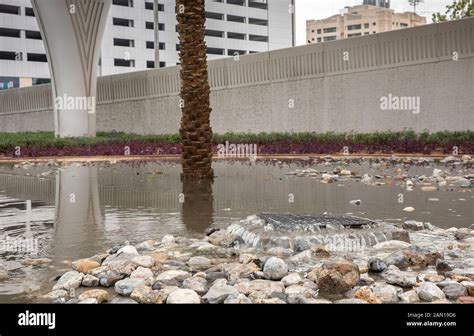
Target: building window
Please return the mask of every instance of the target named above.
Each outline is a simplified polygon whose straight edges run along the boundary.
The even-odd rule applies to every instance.
[[[374,23],[371,25],[376,26],[376,22],[372,22]]]
[[[153,22],[149,22],[147,21],[145,25],[145,28],[148,29],[154,29],[154,24]],[[158,24],[158,28],[160,31],[164,31],[165,29],[165,24],[161,23]]]
[[[317,34],[321,34],[321,29],[317,29]]]
[[[227,38],[231,39],[235,39],[244,40],[246,39],[246,34],[231,32],[227,32]]]
[[[7,14],[17,15],[21,15],[21,7],[17,6],[8,5],[0,4],[0,13]]]
[[[152,41],[146,41],[146,48],[149,49],[154,49],[154,42]]]
[[[318,43],[321,42],[322,38],[321,40],[321,37],[318,37],[317,40]]]
[[[15,60],[21,61],[22,59],[22,53],[18,52],[0,51],[0,60],[10,60],[17,61]]]
[[[224,55],[225,50],[220,48],[212,48],[208,47],[207,50],[207,54],[216,55]]]
[[[134,40],[129,39],[125,39],[115,38],[113,40],[113,44],[114,46],[127,47],[131,47],[131,48],[135,47],[135,45]]]
[[[159,50],[165,50],[165,43],[164,42],[160,42],[159,45]]]
[[[361,24],[357,24],[355,25],[349,25],[347,26],[347,30],[358,30],[362,28]]]
[[[134,27],[134,22],[133,20],[118,18],[113,18],[113,25],[116,26],[133,27]]]
[[[371,26],[370,25],[369,23],[365,23],[364,26],[365,29],[367,29]]]
[[[17,38],[21,38],[21,30],[17,29],[5,28],[0,28],[0,36],[7,37]]]
[[[246,51],[244,50],[228,49],[228,55],[230,56],[241,55],[245,55],[246,53]]]
[[[337,39],[336,36],[327,36],[325,37],[324,38],[324,42],[331,41],[333,41]]]
[[[154,3],[152,2],[145,2],[145,9],[149,10],[153,10],[154,8]],[[158,4],[158,11],[163,12],[164,12],[164,4]]]
[[[249,0],[248,2],[248,6],[252,8],[267,9],[268,7],[267,0]]]
[[[335,27],[332,27],[328,28],[324,28],[323,31],[325,33],[333,33],[337,31],[337,28]]]
[[[363,34],[359,33],[356,33],[352,34],[348,34],[348,36],[349,38],[354,37],[360,36]]]
[[[370,33],[369,32],[365,32],[364,35],[369,35]]]
[[[227,21],[232,22],[244,23],[246,22],[246,18],[244,17],[233,15],[227,15]]]
[[[147,68],[150,69],[155,68],[155,62],[153,61],[147,61]]]
[[[164,62],[160,61],[159,63],[159,67],[162,68],[166,67],[166,62]]]
[[[243,6],[245,6],[245,0],[227,0],[226,3],[229,4]]]
[[[263,26],[268,26],[268,20],[252,18],[247,19],[249,20],[249,24],[251,24]]]
[[[268,36],[254,35],[250,34],[252,35],[249,35],[249,40],[251,41],[264,42],[268,42]]]
[[[211,12],[206,12],[206,17],[207,19],[224,20],[224,14]]]
[[[400,23],[400,27],[403,28],[408,28],[408,24],[404,23]]]
[[[27,61],[34,62],[41,62],[46,63],[47,61],[47,59],[46,54],[30,53],[28,53],[27,56]]]
[[[25,7],[25,16],[27,16],[34,17],[35,15],[33,9],[34,8],[29,7]]]
[[[25,30],[25,38],[27,39],[31,39],[42,40],[42,37],[40,32],[38,31],[33,31]]]
[[[114,61],[114,66],[121,67],[135,67],[135,60],[131,60],[119,59],[115,58]]]
[[[223,38],[224,36],[224,32],[222,31],[212,30],[206,29],[205,32],[205,36],[218,37]]]
[[[123,6],[128,7],[133,7],[133,0],[113,0],[113,5]]]

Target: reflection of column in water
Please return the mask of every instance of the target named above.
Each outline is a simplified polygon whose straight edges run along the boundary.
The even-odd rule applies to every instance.
[[[99,206],[98,179],[96,166],[82,166],[78,164],[73,164],[65,169],[58,170],[56,177],[55,220],[55,229],[54,244],[56,251],[56,255],[61,256],[69,255],[73,256],[94,248],[98,246],[98,225],[102,225]]]
[[[182,192],[184,196],[184,201],[181,212],[182,216],[182,220],[188,230],[191,230],[199,232],[203,232],[205,229],[213,224],[213,217],[214,213],[213,202],[213,190],[212,186],[213,182],[212,180],[207,180],[195,181],[187,179],[182,179]]]

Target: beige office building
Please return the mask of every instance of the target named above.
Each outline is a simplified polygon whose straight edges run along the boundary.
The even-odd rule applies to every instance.
[[[413,12],[396,13],[393,9],[380,7],[369,5],[358,5],[360,6],[346,7],[343,14],[335,15],[322,20],[310,20],[306,21],[306,29],[307,43],[315,43],[331,41],[353,37],[374,34],[394,30],[418,26],[426,24],[426,18],[413,13]]]

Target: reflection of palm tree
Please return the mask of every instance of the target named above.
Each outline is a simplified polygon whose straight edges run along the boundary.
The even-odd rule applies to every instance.
[[[188,230],[191,230],[199,232],[204,232],[205,229],[212,225],[214,212],[213,205],[213,197],[212,180],[207,179],[198,181],[187,179],[183,179],[183,183],[182,192],[184,196],[184,202],[182,208],[182,220]]]
[[[176,0],[176,8],[180,48],[180,55],[181,69],[180,73],[181,83],[181,97],[183,102],[180,132],[182,156],[182,169],[184,178],[208,178],[213,176],[212,165],[212,130],[210,126],[210,88],[208,80],[206,45],[204,40],[205,22],[205,0]]]

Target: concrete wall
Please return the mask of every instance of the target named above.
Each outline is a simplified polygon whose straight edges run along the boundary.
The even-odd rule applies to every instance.
[[[401,130],[407,128],[415,130],[472,130],[474,122],[474,18],[319,44],[310,45],[233,58],[209,61],[209,71],[211,87],[212,125],[215,132],[262,132],[345,131],[368,132],[380,130]],[[98,130],[112,130],[148,134],[177,133],[180,119],[179,96],[179,67],[169,68],[102,77],[98,81]],[[54,130],[49,85],[24,89],[16,89],[0,92],[0,131],[7,132],[34,130]],[[400,97],[420,97],[421,108],[418,114],[405,110],[381,110],[380,99],[389,95]]]

